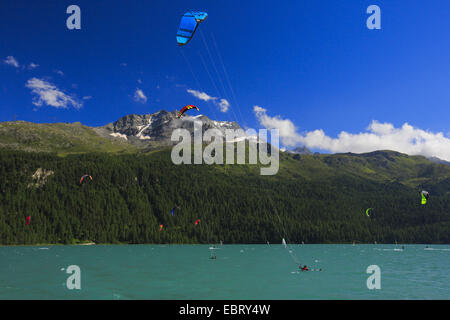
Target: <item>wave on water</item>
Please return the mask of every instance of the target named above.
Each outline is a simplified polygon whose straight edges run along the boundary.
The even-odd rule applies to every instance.
[[[321,269],[310,269],[306,271],[291,271],[291,274],[301,274],[311,272],[320,272],[324,270]]]

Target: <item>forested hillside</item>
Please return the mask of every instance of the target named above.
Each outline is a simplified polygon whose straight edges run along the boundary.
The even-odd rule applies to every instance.
[[[422,157],[413,157],[393,152],[383,151],[366,154],[304,155],[282,153],[279,173],[274,176],[261,176],[257,165],[173,165],[170,159],[170,149],[144,154],[125,154],[89,153],[62,157],[55,154],[0,150],[0,244],[73,243],[92,240],[96,243],[216,243],[222,240],[226,243],[280,243],[282,237],[293,243],[340,243],[349,242],[450,243],[450,167],[433,163]],[[432,195],[427,205],[421,205],[419,193],[424,188]],[[80,177],[87,173],[94,178],[80,184]],[[365,215],[365,209],[374,208],[370,218]],[[27,227],[24,220],[31,215],[31,222]],[[170,211],[176,206],[173,217]]]

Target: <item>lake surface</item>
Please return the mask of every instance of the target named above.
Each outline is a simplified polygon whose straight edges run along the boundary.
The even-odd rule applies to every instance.
[[[224,245],[213,251],[218,259],[210,259],[211,254],[210,245],[104,245],[82,246],[22,246],[0,247],[0,299],[209,299],[265,299],[276,300],[311,299],[450,299],[450,245],[430,245],[428,249],[423,245],[404,245],[404,251],[397,245],[291,245],[286,249],[281,245]],[[377,265],[381,271],[380,279],[381,289],[369,290],[366,283],[371,274],[365,272],[370,265]],[[67,289],[67,279],[72,276],[66,269],[73,264],[80,268],[80,289]],[[312,268],[323,270],[304,272],[299,271],[295,258]]]

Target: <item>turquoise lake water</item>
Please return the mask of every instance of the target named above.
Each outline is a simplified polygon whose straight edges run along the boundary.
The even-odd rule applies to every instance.
[[[208,299],[258,299],[281,300],[314,299],[450,299],[450,245],[430,245],[428,249],[423,245],[405,245],[403,251],[399,245],[290,245],[287,250],[281,245],[223,245],[214,250],[218,259],[210,259],[210,245],[104,245],[82,246],[24,246],[0,247],[0,299]],[[366,283],[369,275],[366,271],[369,265],[378,265],[381,271],[380,279],[381,289],[368,290]],[[68,290],[66,282],[71,275],[65,272],[70,265],[77,265],[80,269],[80,289]],[[293,252],[302,263],[322,272],[300,272],[292,256]]]

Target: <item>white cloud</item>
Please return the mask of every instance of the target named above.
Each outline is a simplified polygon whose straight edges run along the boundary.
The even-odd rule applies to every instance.
[[[141,103],[145,103],[147,100],[147,98],[141,89],[137,88],[134,95],[134,100],[137,102]]]
[[[9,65],[14,66],[16,68],[20,67],[19,66],[19,64],[17,60],[13,56],[9,56],[4,60],[4,64],[5,63]]]
[[[30,89],[35,96],[33,99],[33,104],[37,106],[41,106],[45,104],[57,108],[62,108],[67,109],[71,104],[74,108],[78,109],[82,107],[82,103],[79,102],[74,98],[66,94],[60,90],[54,85],[44,80],[36,78],[32,78],[27,81],[25,86]]]
[[[64,75],[63,71],[59,70],[54,70],[54,72],[62,76],[64,76]]]
[[[435,133],[417,128],[405,123],[399,128],[395,128],[391,123],[380,123],[373,120],[367,128],[368,132],[353,134],[342,131],[337,138],[333,138],[326,136],[322,129],[306,133],[303,140],[306,146],[310,148],[318,148],[332,151],[333,152],[351,152],[358,153],[369,152],[377,150],[392,150],[412,155],[422,155],[427,157],[434,156],[450,162],[450,138],[446,137],[442,132]]]
[[[441,132],[434,133],[429,131],[414,127],[406,123],[397,129],[392,123],[381,123],[375,120],[371,122],[366,131],[354,134],[343,131],[336,138],[328,137],[322,129],[315,130],[301,134],[297,133],[297,129],[289,119],[282,120],[279,116],[273,117],[268,116],[265,109],[255,106],[254,111],[257,118],[261,125],[267,128],[278,128],[280,131],[280,138],[283,144],[287,146],[303,145],[309,148],[315,148],[337,153],[345,152],[360,153],[370,152],[378,150],[391,150],[411,155],[422,155],[428,157],[434,156],[450,162],[450,138]]]
[[[194,96],[195,97],[201,100],[206,102],[208,101],[218,99],[215,97],[209,96],[207,93],[198,91],[197,90],[187,89],[187,92]]]
[[[218,106],[221,112],[227,112],[230,106],[230,103],[225,99],[220,99],[216,97],[211,96],[204,92],[196,91],[198,90],[187,89],[188,94],[189,93],[200,100],[204,101],[206,102],[211,101],[217,106]]]
[[[91,96],[83,96],[83,98],[81,99],[85,100],[89,100],[93,97]]]
[[[217,104],[219,107],[221,112],[227,112],[230,105],[230,103],[225,99],[220,99],[220,100]]]
[[[279,129],[279,136],[283,144],[287,146],[293,146],[299,143],[302,137],[297,133],[297,129],[293,123],[288,119],[282,119],[278,116],[272,117],[268,116],[266,112],[267,110],[258,106],[254,106],[254,112],[257,118],[261,125],[268,129]]]
[[[29,70],[34,69],[36,68],[40,66],[39,65],[32,62],[32,63],[29,64],[28,69],[31,69]]]
[[[127,63],[121,63],[120,66],[125,67],[127,66]]]

